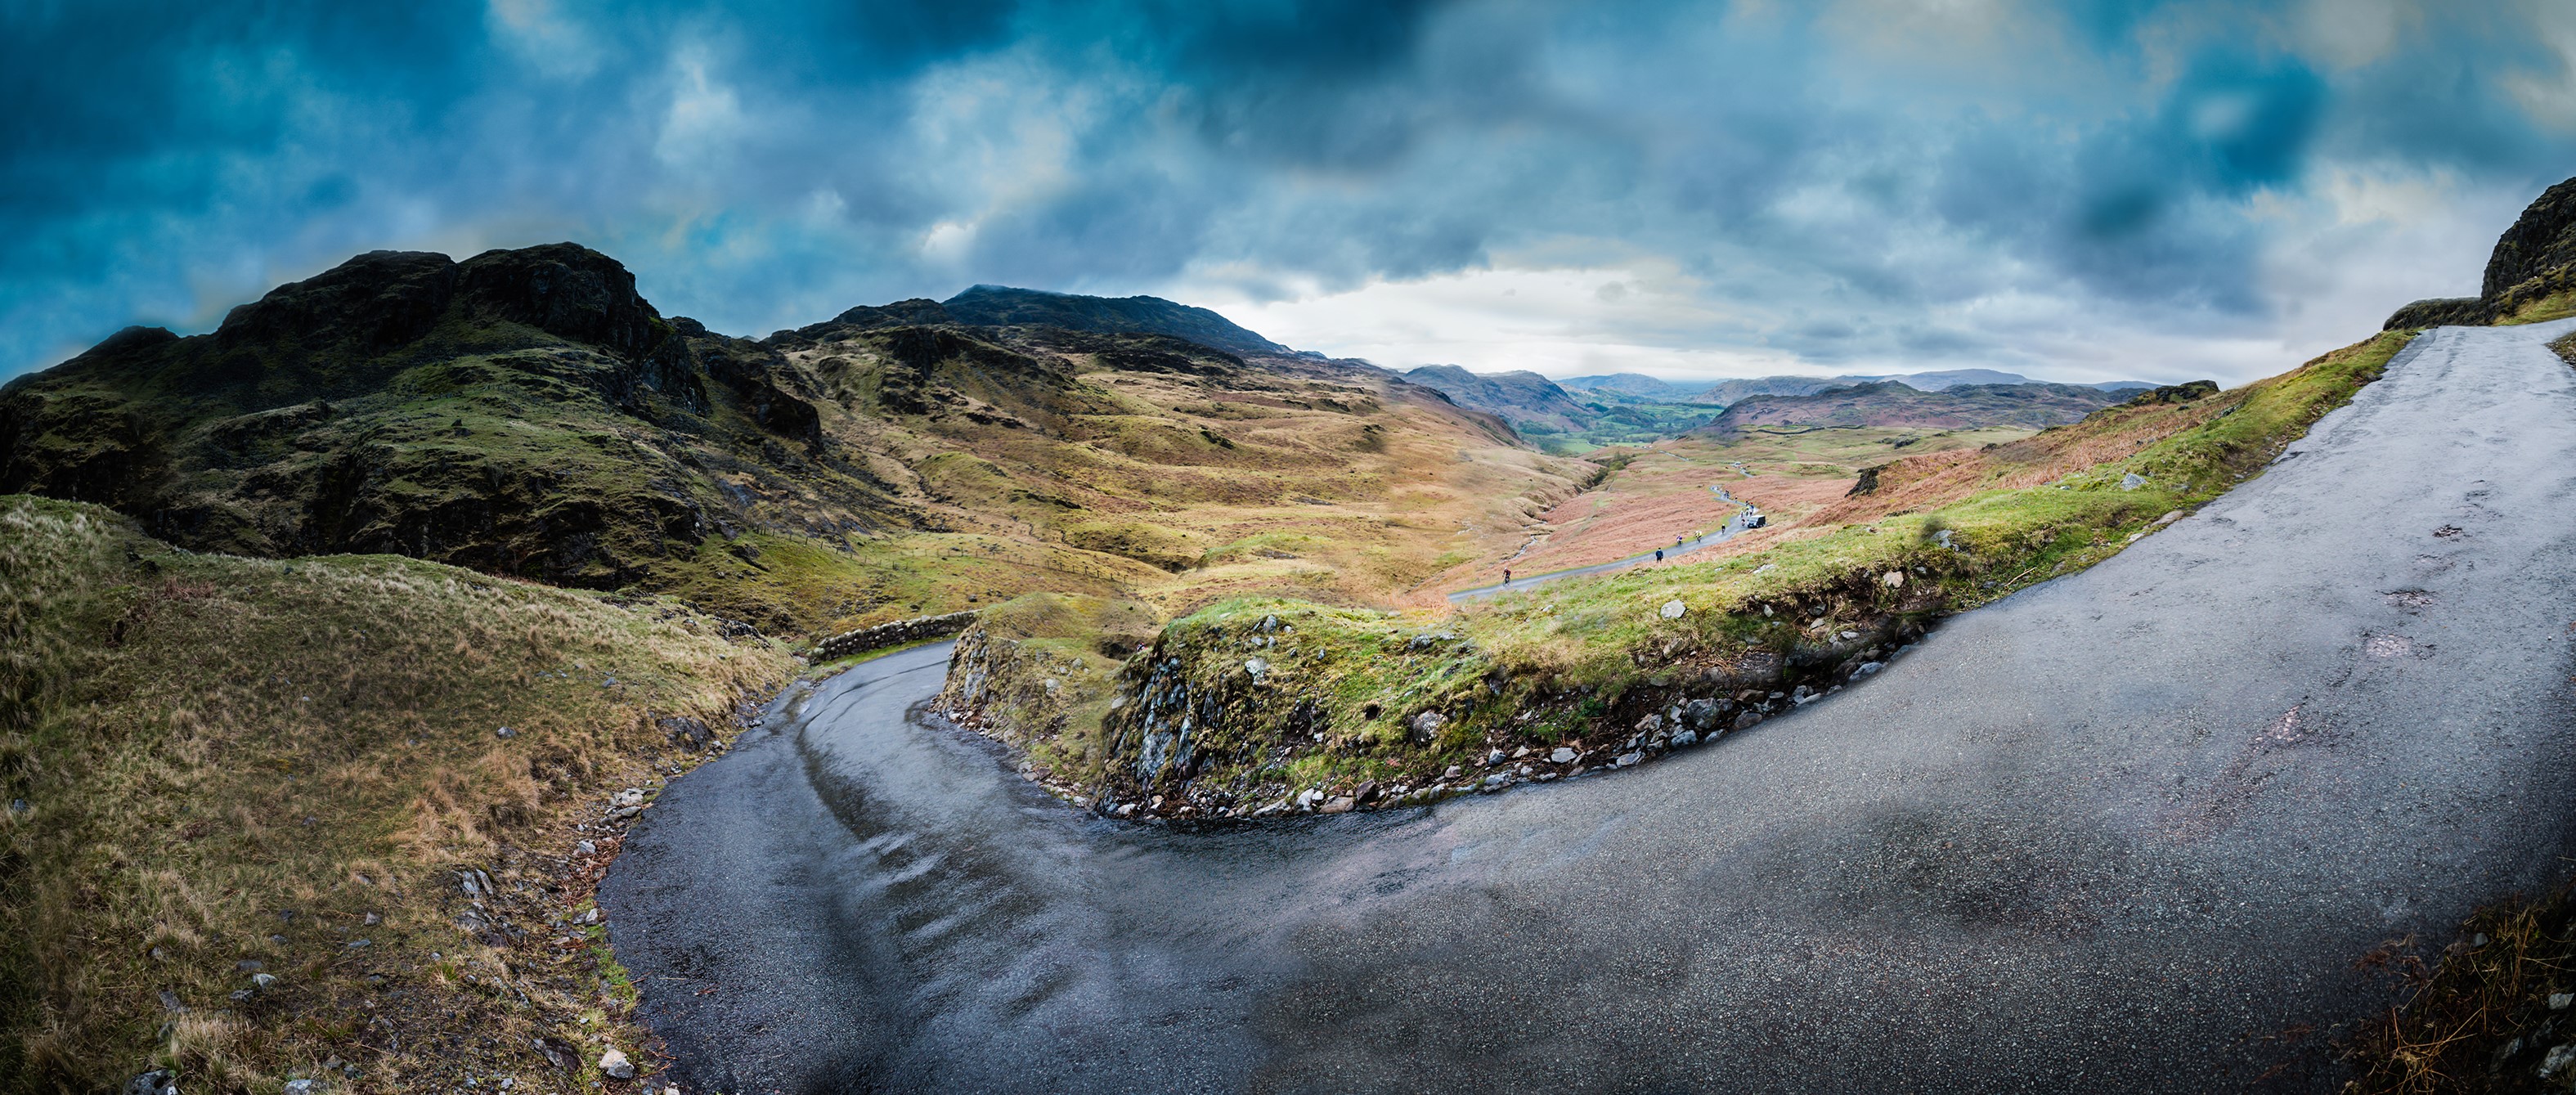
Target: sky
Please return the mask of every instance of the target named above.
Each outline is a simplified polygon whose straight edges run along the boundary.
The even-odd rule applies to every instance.
[[[661,311],[754,337],[869,305],[990,283],[1109,295],[1152,294],[1211,307],[1281,343],[1401,368],[1432,362],[1560,376],[1631,370],[1673,379],[1990,367],[2063,381],[2256,379],[2365,336],[2409,299],[2473,294],[2493,239],[2542,188],[2576,173],[2576,5],[2559,2],[2008,0],[1261,2],[576,3],[564,0],[383,4],[0,0],[0,378],[50,366],[129,323],[209,331],[230,307],[372,248],[452,253],[572,239],[621,259]]]

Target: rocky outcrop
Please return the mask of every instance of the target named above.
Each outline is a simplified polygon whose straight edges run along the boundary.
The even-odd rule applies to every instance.
[[[1661,633],[1629,650],[1635,676],[1609,687],[1570,679],[1559,671],[1500,661],[1451,631],[1385,633],[1376,622],[1313,607],[1201,615],[1174,624],[1124,667],[1102,726],[1108,761],[1089,800],[1096,810],[1121,818],[1236,819],[1396,806],[1627,767],[1743,729],[1873,674],[1918,639],[1947,603],[1938,583],[1893,573],[1858,573],[1759,608],[1805,626],[1754,645],[1700,631],[1676,602],[1653,610]],[[1377,700],[1352,687],[1372,673],[1388,688]]]
[[[2451,324],[2470,325],[2489,324],[2519,315],[2524,309],[2547,298],[2576,291],[2576,178],[2549,187],[2498,239],[2484,272],[2479,296],[2472,298],[2437,298],[2410,303],[2392,314],[2382,329],[2395,330]]]
[[[762,437],[742,437],[721,425],[735,411],[769,436],[815,453],[824,425],[812,383],[774,349],[661,317],[616,260],[570,243],[480,254],[461,263],[427,252],[371,252],[234,309],[213,334],[181,338],[159,329],[128,329],[58,367],[0,387],[0,489],[111,505],[139,519],[155,534],[193,548],[257,555],[388,552],[564,584],[612,588],[642,579],[657,560],[688,556],[709,536],[750,523],[743,483],[783,478]],[[870,483],[816,475],[797,490],[864,513],[887,508]],[[736,469],[720,482],[709,467]]]
[[[2120,405],[2135,407],[2189,403],[2214,396],[2220,391],[2219,385],[2213,380],[2197,380],[2179,385],[2161,386],[2139,393]]]
[[[2413,302],[2398,309],[2383,325],[2383,330],[2401,330],[2449,325],[2481,325],[2491,321],[2493,314],[2486,301],[2477,297],[2462,298],[2435,298]]]

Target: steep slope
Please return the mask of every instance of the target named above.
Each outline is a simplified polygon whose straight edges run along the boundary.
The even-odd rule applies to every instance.
[[[2576,177],[2552,186],[2531,203],[2494,246],[2477,297],[2427,299],[2408,304],[2391,315],[2383,329],[2394,330],[2449,324],[2490,324],[2500,322],[2533,322],[2576,314]]]
[[[1961,429],[2008,425],[2035,428],[2073,423],[2095,410],[2123,399],[2121,395],[2088,386],[2044,384],[1960,384],[1937,391],[1922,391],[1893,380],[1829,389],[1805,396],[1753,396],[1737,402],[1698,433],[1725,434],[1756,425],[1897,426],[1939,429]]]
[[[1216,312],[1148,296],[1107,298],[978,284],[942,303],[956,323],[981,326],[1039,326],[1104,333],[1165,334],[1236,354],[1287,354],[1289,349],[1231,322]]]

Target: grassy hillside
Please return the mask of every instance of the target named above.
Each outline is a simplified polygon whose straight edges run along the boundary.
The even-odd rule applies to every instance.
[[[1053,753],[1075,766],[1060,782],[1101,788],[1109,801],[1178,816],[1242,816],[1314,789],[1323,801],[1461,793],[1480,778],[1543,779],[1634,759],[1774,713],[1865,671],[1937,618],[2099,561],[2259,470],[2288,442],[2375,377],[2412,332],[2394,332],[2327,355],[2288,373],[2222,394],[2125,405],[2017,442],[1910,457],[1880,468],[1872,485],[1790,528],[1763,531],[1673,565],[1557,583],[1475,604],[1453,614],[1332,607],[1273,597],[1228,600],[1176,621],[1108,687],[1059,665],[1057,690],[1097,698],[1059,712]],[[1498,748],[1514,762],[1488,769],[1482,761]]]
[[[613,259],[567,244],[473,257],[375,253],[246,305],[208,336],[132,330],[59,367],[0,387],[0,488],[110,505],[184,547],[267,557],[350,551],[400,554],[561,585],[675,595],[706,611],[791,639],[992,603],[1035,591],[1144,599],[1177,609],[1259,589],[1343,602],[1385,597],[1507,537],[1534,512],[1573,492],[1589,467],[1534,454],[1502,424],[1365,366],[1293,354],[1248,358],[1158,333],[967,325],[927,300],[854,310],[835,320],[753,342],[659,316]],[[1051,306],[1117,305],[1100,322],[1223,323],[1195,310],[1020,294]]]
[[[10,807],[0,818],[0,1092],[110,1091],[150,1065],[177,1068],[184,1091],[272,1091],[287,1077],[324,1077],[365,1092],[492,1087],[504,1076],[545,1091],[585,1085],[610,1044],[644,1059],[626,1016],[632,993],[581,912],[621,826],[603,817],[624,788],[651,789],[730,735],[738,702],[783,683],[794,662],[767,642],[726,637],[724,623],[662,601],[607,598],[386,555],[268,561],[173,550],[100,507],[0,495],[0,775]]]

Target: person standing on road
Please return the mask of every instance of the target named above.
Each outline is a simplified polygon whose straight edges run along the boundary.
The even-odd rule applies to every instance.
[[[1511,580],[1511,569],[1505,568],[1502,573],[1502,584],[1507,586]]]
[[[1664,549],[1658,548],[1655,552],[1655,560],[1659,562],[1665,560],[1665,553]]]

